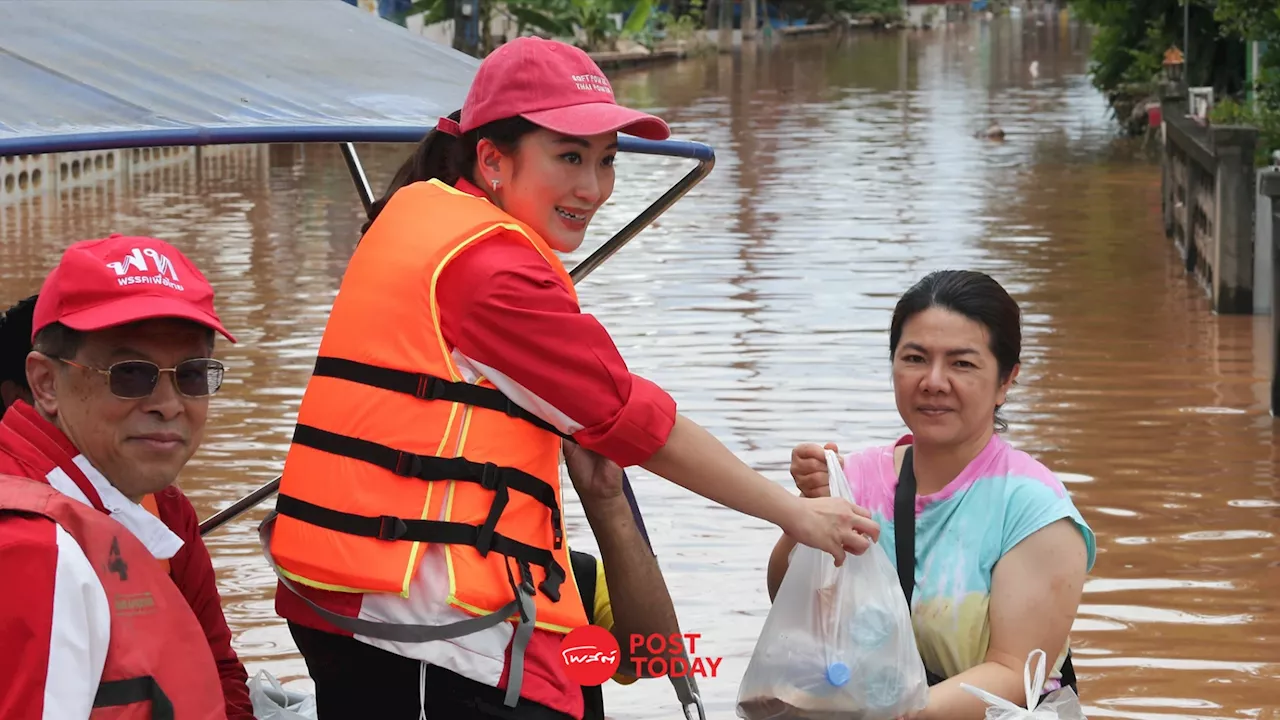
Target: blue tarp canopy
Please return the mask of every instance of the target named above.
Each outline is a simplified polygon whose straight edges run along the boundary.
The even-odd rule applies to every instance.
[[[278,142],[417,142],[438,118],[460,108],[479,61],[338,0],[19,0],[0,2],[0,155],[148,146]]]
[[[287,142],[418,142],[440,117],[460,109],[480,60],[417,35],[341,0],[0,0],[0,156],[134,147]],[[653,142],[624,135],[618,143],[622,151],[698,159],[709,168],[715,153],[705,144],[676,141]]]

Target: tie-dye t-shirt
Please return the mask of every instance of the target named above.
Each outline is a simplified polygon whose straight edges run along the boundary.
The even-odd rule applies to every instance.
[[[927,669],[943,677],[951,677],[984,662],[990,636],[988,608],[993,569],[1002,556],[1029,535],[1063,518],[1071,518],[1085,537],[1090,571],[1095,560],[1095,538],[1060,481],[1042,464],[993,435],[987,446],[962,473],[938,493],[916,496],[916,565],[912,612],[917,643]],[[844,469],[856,502],[872,512],[881,529],[880,542],[896,567],[893,509],[897,479],[894,448],[912,442],[908,434],[892,446],[872,448],[847,458]],[[1059,654],[1044,692],[1060,688],[1061,668],[1070,642]]]

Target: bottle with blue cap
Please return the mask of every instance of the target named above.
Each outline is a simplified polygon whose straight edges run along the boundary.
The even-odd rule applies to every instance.
[[[864,555],[847,557],[843,564],[835,568],[831,556],[807,547],[797,547],[739,689],[736,714],[744,720],[894,720],[927,707],[928,689],[926,672],[915,642],[913,623],[892,562],[880,544],[873,544]],[[837,455],[827,453],[832,496],[853,500]]]
[[[851,672],[848,666],[844,662],[836,661],[828,665],[826,673],[827,682],[834,687],[843,687],[848,683],[851,677]]]
[[[859,607],[852,620],[851,633],[855,642],[861,650],[873,650],[883,645],[894,632],[895,624],[895,618],[889,611],[877,605],[868,604]]]

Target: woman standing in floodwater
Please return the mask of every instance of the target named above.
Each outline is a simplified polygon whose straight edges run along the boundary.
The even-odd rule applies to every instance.
[[[987,706],[959,686],[963,682],[1019,703],[1025,702],[1023,671],[1031,651],[1044,650],[1052,665],[1043,693],[1076,683],[1069,653],[1069,634],[1096,551],[1094,535],[1053,473],[1029,455],[1008,445],[996,432],[1006,427],[998,413],[1020,370],[1021,335],[1019,306],[995,280],[977,271],[946,271],[929,274],[904,294],[893,311],[889,340],[896,408],[910,432],[891,446],[875,447],[850,456],[842,464],[854,497],[881,526],[881,542],[897,568],[910,606],[918,646],[932,685],[927,708],[915,716],[918,720],[981,720]],[[820,497],[830,494],[823,446],[806,442],[792,451],[791,473],[803,496]],[[795,542],[783,535],[770,557],[767,582],[771,599],[778,593]]]

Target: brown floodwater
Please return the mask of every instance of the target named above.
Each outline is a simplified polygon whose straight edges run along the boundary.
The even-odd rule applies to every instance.
[[[964,267],[993,273],[1020,302],[1025,315],[1024,367],[1008,406],[1009,440],[1058,471],[1098,536],[1099,552],[1073,634],[1077,669],[1090,718],[1280,718],[1278,586],[1280,506],[1276,425],[1268,412],[1270,333],[1266,318],[1216,317],[1161,232],[1158,169],[1137,142],[1117,139],[1105,103],[1086,78],[1088,33],[1051,16],[957,26],[945,30],[802,40],[617,74],[619,99],[661,112],[679,137],[710,143],[718,153],[717,169],[693,193],[581,285],[582,301],[612,332],[632,368],[670,390],[683,410],[773,479],[786,484],[789,450],[796,442],[835,440],[846,450],[892,441],[902,431],[889,384],[887,329],[894,300],[914,281],[932,269]],[[363,218],[337,148],[277,146],[163,153],[68,156],[48,160],[43,190],[0,194],[0,284],[6,301],[33,293],[68,241],[115,232],[158,235],[185,249],[215,284],[222,318],[242,342],[219,350],[231,372],[212,409],[208,439],[180,482],[205,517],[278,474],[327,314]],[[776,531],[637,470],[632,479],[685,630],[702,634],[697,654],[723,657],[718,677],[700,680],[711,718],[730,718],[739,682],[769,608],[763,570]],[[237,648],[246,662],[306,688],[305,669],[273,607],[274,579],[256,547],[261,507],[208,538]],[[618,191],[592,229],[596,243],[623,224],[687,170],[687,161],[628,155],[618,160]],[[612,717],[638,719],[678,717],[673,693],[663,680],[605,690]],[[375,185],[384,183],[406,147],[363,148]],[[571,537],[582,548],[595,548],[575,497],[570,499]],[[1003,143],[974,137],[995,121],[1007,132]]]

